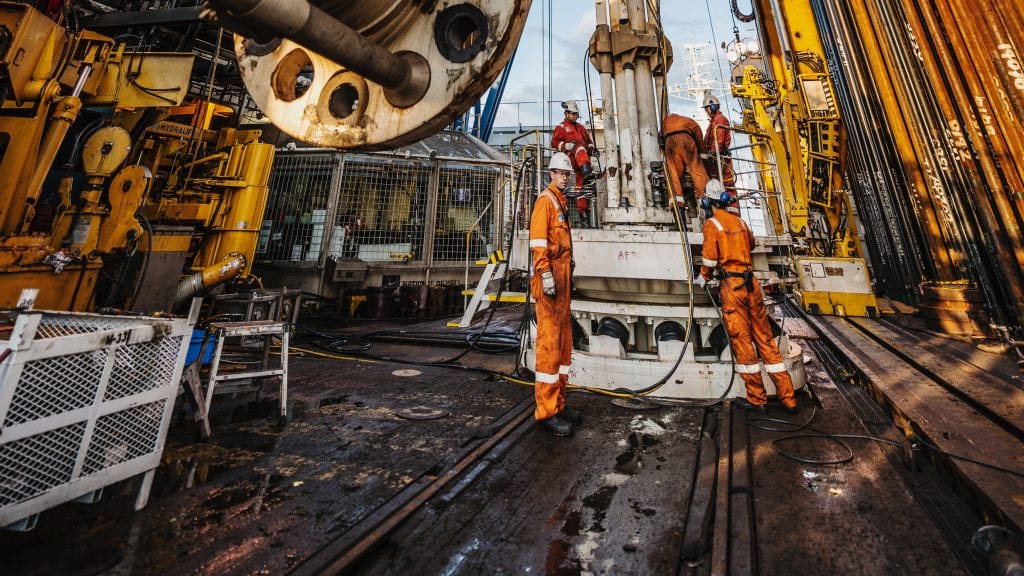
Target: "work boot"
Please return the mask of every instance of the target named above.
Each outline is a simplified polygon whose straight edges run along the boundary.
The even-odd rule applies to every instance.
[[[768,409],[766,405],[760,405],[751,403],[745,398],[736,398],[733,402],[737,407],[747,412],[759,414],[766,414]]]
[[[571,424],[558,415],[553,416],[553,417],[540,421],[541,425],[554,435],[564,437],[571,436],[573,433],[573,428]]]
[[[794,414],[794,415],[799,413],[799,406],[795,401],[791,404],[782,403],[782,407],[783,411],[788,414]]]
[[[592,184],[596,178],[596,176],[590,164],[582,164],[580,168],[583,176],[582,181],[582,185],[586,187]]]
[[[574,426],[579,426],[583,424],[583,417],[580,411],[566,407],[557,415]]]

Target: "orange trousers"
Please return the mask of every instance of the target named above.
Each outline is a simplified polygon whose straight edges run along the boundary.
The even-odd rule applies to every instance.
[[[593,169],[589,152],[586,146],[577,144],[572,152],[569,154],[572,166],[574,170],[576,186],[578,188],[582,187],[584,177],[582,165],[591,165],[591,169]]]
[[[664,151],[666,160],[666,170],[671,186],[670,193],[675,195],[668,200],[681,206],[684,202],[683,195],[682,176],[685,170],[689,173],[694,186],[696,199],[702,198],[709,176],[701,159],[698,143],[689,132],[678,132],[669,136],[665,141]],[[685,125],[680,122],[669,123],[679,117],[668,116],[666,120],[665,130],[667,134],[677,130],[681,130]]]
[[[782,356],[775,341],[764,303],[761,287],[756,277],[753,281],[754,290],[745,289],[742,278],[726,278],[722,283],[721,291],[722,309],[725,326],[730,338],[736,369],[745,383],[747,400],[752,404],[763,405],[767,402],[767,395],[762,378],[758,356],[759,354],[783,404],[788,407],[796,405],[792,381],[784,365]]]
[[[531,294],[535,302],[537,327],[535,373],[535,418],[543,421],[563,411],[565,394],[572,357],[572,333],[570,313],[571,269],[571,255],[566,251],[559,257],[551,260],[551,270],[556,284],[556,296],[552,298],[543,294],[540,275],[531,278]]]

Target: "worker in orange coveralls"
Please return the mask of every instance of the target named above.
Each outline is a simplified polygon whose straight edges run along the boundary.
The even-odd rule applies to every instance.
[[[591,163],[591,155],[596,154],[597,148],[592,142],[586,128],[578,122],[579,110],[575,101],[567,101],[562,103],[565,119],[554,128],[551,145],[556,151],[565,153],[569,158],[576,176],[575,184],[577,188],[581,188],[586,184],[590,184],[595,177],[594,171]],[[583,226],[590,227],[590,212],[589,199],[581,193],[576,200],[576,209]]]
[[[538,197],[534,206],[530,225],[529,244],[532,258],[531,295],[535,301],[537,326],[535,371],[535,418],[547,429],[557,436],[570,436],[573,432],[573,425],[582,425],[582,416],[578,411],[565,407],[564,399],[572,356],[572,333],[570,313],[571,276],[573,264],[571,232],[565,213],[566,200],[563,191],[567,186],[572,167],[569,159],[565,153],[555,153],[549,162],[550,184]]]
[[[674,194],[673,203],[680,206],[684,204],[682,181],[683,171],[688,171],[694,186],[695,194],[698,200],[704,196],[704,190],[709,178],[701,157],[703,139],[699,125],[692,118],[671,113],[663,119],[661,137],[664,144],[664,153],[666,161],[666,171],[671,184],[671,193]]]
[[[703,288],[712,278],[717,267],[724,272],[720,290],[722,317],[730,339],[736,368],[746,385],[746,399],[736,399],[737,406],[748,411],[763,413],[767,411],[767,395],[762,378],[758,355],[764,360],[765,368],[775,386],[783,408],[788,413],[798,412],[792,381],[786,369],[768,320],[761,287],[753,274],[751,251],[755,244],[753,233],[743,220],[725,209],[732,199],[719,180],[710,180],[700,205],[707,210],[713,209],[713,214],[704,223],[701,273],[694,283]]]
[[[735,174],[733,170],[730,150],[731,138],[730,122],[721,110],[718,98],[710,94],[705,98],[703,107],[710,121],[704,137],[704,149],[709,155],[707,170],[712,176],[721,180],[727,191],[734,197],[734,202],[727,210],[739,215],[738,203],[736,203]],[[721,156],[721,169],[719,170],[719,160]]]

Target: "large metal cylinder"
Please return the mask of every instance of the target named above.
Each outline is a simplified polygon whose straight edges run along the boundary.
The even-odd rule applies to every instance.
[[[477,0],[459,3],[425,3],[415,0],[376,1],[274,0],[210,0],[218,21],[236,32],[235,47],[242,75],[253,101],[274,124],[300,141],[341,148],[384,149],[412,143],[437,131],[471,106],[497,77],[516,48],[530,6],[531,0]]]

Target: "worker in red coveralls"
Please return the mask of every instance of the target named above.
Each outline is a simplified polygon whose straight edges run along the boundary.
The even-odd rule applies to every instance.
[[[562,191],[567,187],[571,166],[569,159],[564,153],[555,153],[549,162],[550,185],[540,193],[533,207],[529,233],[529,244],[532,262],[530,283],[531,295],[535,302],[536,317],[535,400],[535,418],[545,429],[558,436],[569,436],[573,434],[573,426],[582,424],[582,415],[578,411],[565,406],[565,392],[572,360],[571,280],[573,264],[571,229],[565,214],[566,199]]]
[[[753,273],[751,252],[756,243],[750,227],[741,219],[725,209],[733,200],[719,180],[709,180],[700,206],[710,213],[703,226],[702,268],[694,284],[702,289],[714,278],[716,269],[721,270],[720,298],[723,322],[728,333],[736,370],[745,383],[746,397],[735,400],[736,405],[746,411],[761,413],[767,412],[767,395],[762,377],[759,356],[776,389],[783,408],[788,413],[797,413],[798,409],[791,378],[787,371],[768,319],[761,286]]]
[[[664,118],[661,136],[663,142],[667,176],[671,184],[672,204],[682,207],[684,203],[682,176],[685,171],[689,173],[693,184],[695,195],[698,202],[704,195],[704,190],[709,178],[701,158],[703,137],[699,125],[692,118],[675,114],[670,114]]]
[[[730,213],[739,214],[735,184],[735,174],[733,170],[730,148],[731,144],[731,137],[730,122],[721,110],[718,98],[709,94],[705,98],[703,107],[710,120],[704,139],[704,149],[709,155],[707,170],[711,177],[719,179],[735,201],[727,209]]]
[[[576,188],[580,189],[592,182],[595,176],[591,161],[591,156],[597,153],[597,148],[592,142],[587,129],[577,121],[579,116],[579,110],[575,101],[567,101],[562,103],[565,118],[562,123],[558,124],[553,131],[551,145],[556,151],[564,153],[569,157],[576,179]],[[576,208],[582,226],[590,227],[590,208],[588,198],[582,193],[576,198]]]

